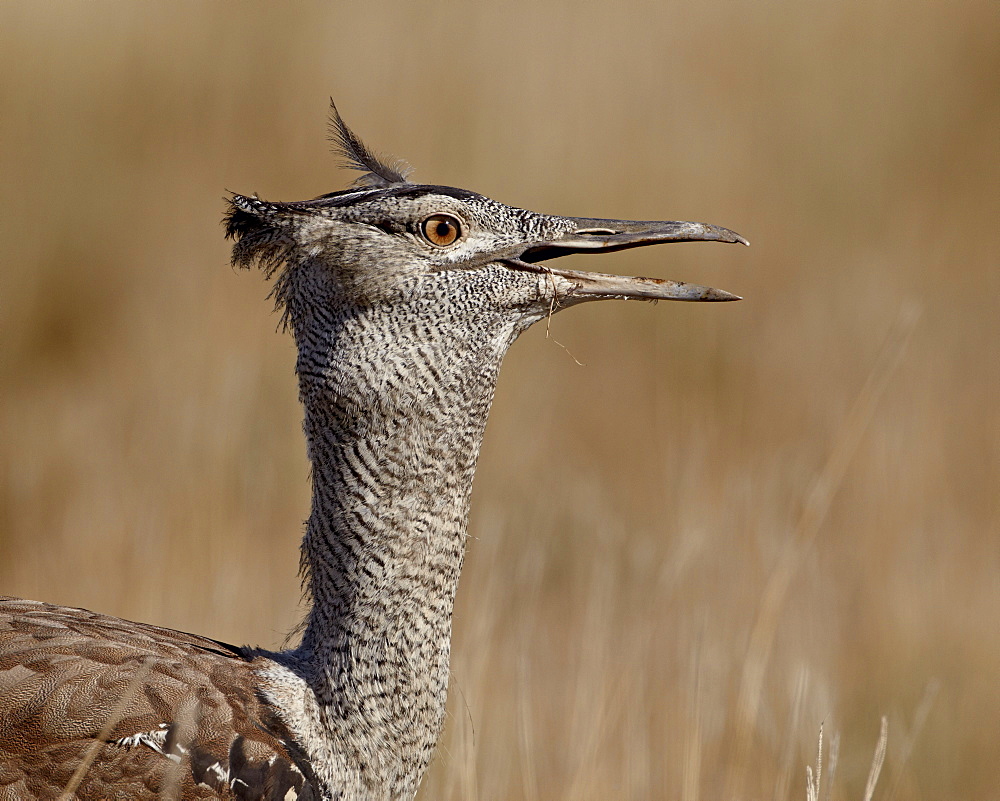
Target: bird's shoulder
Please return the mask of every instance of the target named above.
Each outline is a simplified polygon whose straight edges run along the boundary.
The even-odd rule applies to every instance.
[[[0,798],[55,797],[77,780],[77,798],[161,798],[165,790],[182,799],[219,798],[292,799],[314,798],[308,762],[274,711],[260,694],[256,671],[264,658],[249,650],[203,637],[69,607],[0,597]]]

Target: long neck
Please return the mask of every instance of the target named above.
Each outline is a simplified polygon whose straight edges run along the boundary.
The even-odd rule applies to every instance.
[[[373,755],[401,785],[415,788],[432,754],[443,718],[447,687],[453,605],[463,559],[470,496],[476,463],[503,353],[514,338],[513,331],[492,330],[473,337],[467,329],[428,324],[420,318],[433,311],[448,319],[447,309],[410,308],[399,303],[381,308],[340,309],[321,302],[292,312],[299,352],[298,369],[312,473],[313,501],[301,555],[313,603],[297,656],[307,667],[325,724],[339,748],[371,762]]]

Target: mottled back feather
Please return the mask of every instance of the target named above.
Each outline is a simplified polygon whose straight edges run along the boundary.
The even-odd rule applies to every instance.
[[[57,798],[73,780],[77,767],[86,766],[74,796],[82,801],[111,798],[158,799],[170,788],[180,799],[252,799],[319,798],[312,788],[308,764],[273,711],[255,694],[254,664],[264,658],[251,651],[198,636],[85,611],[0,596],[0,799]]]

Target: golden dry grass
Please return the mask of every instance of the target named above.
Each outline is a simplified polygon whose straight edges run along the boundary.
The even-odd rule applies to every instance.
[[[752,239],[752,249],[683,245],[605,257],[596,268],[711,283],[747,296],[741,305],[597,304],[555,317],[551,334],[585,365],[580,367],[538,327],[516,345],[506,364],[477,479],[469,554],[456,616],[451,715],[424,799],[800,798],[819,723],[842,734],[835,798],[861,798],[882,713],[892,727],[878,798],[994,797],[1000,746],[1000,253],[995,239],[1000,210],[1000,21],[995,1],[538,3],[500,4],[3,3],[0,7],[0,342],[0,591],[87,607],[232,640],[276,646],[297,620],[296,547],[309,500],[289,337],[276,333],[261,276],[232,273],[219,224],[224,188],[295,200],[344,186],[323,141],[326,98],[334,94],[348,122],[376,147],[411,160],[420,179],[469,187],[510,203],[561,214],[702,220],[730,226]]]

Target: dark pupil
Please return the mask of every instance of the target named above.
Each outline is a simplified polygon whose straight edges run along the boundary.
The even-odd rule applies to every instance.
[[[443,239],[448,238],[451,228],[451,223],[444,221],[440,221],[436,224],[435,231],[437,237]]]

